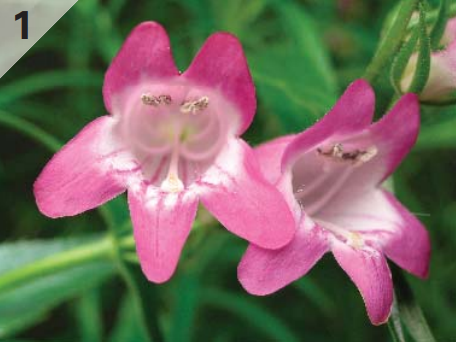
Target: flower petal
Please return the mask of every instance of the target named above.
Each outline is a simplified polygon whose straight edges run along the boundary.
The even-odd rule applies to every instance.
[[[302,228],[298,230],[293,240],[286,246],[278,250],[273,250],[263,249],[254,245],[249,246],[238,267],[238,279],[246,291],[255,295],[267,295],[275,292],[296,280],[305,275],[328,250],[329,246],[320,229],[316,227],[309,229]]]
[[[277,249],[290,242],[295,232],[295,222],[290,210],[279,191],[267,181],[261,173],[254,154],[250,147],[240,139],[230,139],[225,148],[220,154],[215,163],[207,172],[201,181],[202,187],[201,199],[205,207],[231,232],[261,247],[271,249]]]
[[[286,149],[282,162],[282,168],[292,164],[298,156],[320,144],[328,138],[334,135],[344,135],[360,131],[369,126],[372,121],[375,105],[375,95],[369,84],[365,81],[361,79],[352,83],[337,102],[335,106],[317,123],[297,136],[293,142]]]
[[[385,258],[380,252],[372,248],[366,249],[355,249],[335,239],[332,250],[336,260],[348,275],[358,288],[362,296],[366,306],[369,318],[373,324],[378,325],[386,322],[391,311],[393,299],[393,286],[390,271]]]
[[[398,166],[409,152],[415,143],[418,136],[420,121],[420,115],[418,97],[414,94],[406,94],[400,99],[389,113],[385,115],[382,119],[371,126],[369,131],[379,151],[377,158],[387,158],[384,161],[385,166],[381,181],[385,180]]]
[[[401,217],[402,221],[398,228],[400,228],[384,246],[384,251],[387,256],[401,267],[419,277],[424,278],[428,276],[431,248],[429,235],[427,231],[418,219],[414,216],[390,193],[385,191],[384,193],[387,199]]]
[[[197,197],[189,193],[166,193],[156,192],[152,194],[148,194],[145,186],[135,191],[129,190],[128,195],[129,206],[132,219],[137,252],[143,272],[150,281],[157,283],[167,282],[175,271],[182,249],[191,229],[196,213],[198,202]]]
[[[183,76],[194,83],[214,89],[219,90],[225,98],[233,104],[239,113],[241,122],[237,133],[240,135],[248,128],[252,121],[255,113],[256,107],[255,87],[249,71],[247,62],[240,43],[236,37],[227,33],[216,33],[209,37]]]
[[[162,26],[154,22],[144,22],[133,29],[107,71],[104,79],[103,92],[104,101],[108,112],[112,113],[112,108],[115,97],[123,92],[126,88],[137,84],[145,79],[148,80],[163,79],[178,76],[179,73],[176,67],[172,56],[169,39],[166,32]]]
[[[257,158],[263,174],[270,183],[274,184],[280,179],[281,175],[281,162],[283,154],[288,144],[295,138],[294,134],[282,137],[278,138],[271,141],[263,144],[259,146],[254,149],[255,155]]]
[[[54,156],[45,167],[34,184],[34,193],[39,210],[44,214],[53,218],[75,215],[96,207],[108,201],[123,192],[126,187],[121,178],[117,177],[115,172],[104,166],[103,162],[106,156],[113,152],[119,147],[114,144],[105,147],[107,139],[112,131],[114,121],[112,117],[104,116],[93,121],[89,124],[59,151]]]

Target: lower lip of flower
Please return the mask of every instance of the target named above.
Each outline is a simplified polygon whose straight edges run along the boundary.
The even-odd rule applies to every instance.
[[[158,187],[164,192],[176,193],[182,191],[199,178],[204,171],[211,165],[217,156],[226,140],[228,132],[225,112],[221,112],[223,100],[215,93],[180,85],[167,87],[150,85],[134,91],[129,95],[123,110],[119,115],[117,134],[126,145],[141,170],[143,178],[151,185]]]

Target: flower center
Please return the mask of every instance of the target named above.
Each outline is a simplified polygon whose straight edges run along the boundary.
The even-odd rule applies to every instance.
[[[306,153],[297,161],[292,170],[292,182],[294,195],[296,200],[304,211],[316,222],[326,229],[348,241],[352,241],[354,245],[358,245],[363,242],[359,234],[352,232],[340,227],[337,223],[332,221],[332,216],[327,214],[333,204],[333,200],[340,195],[347,183],[351,177],[357,177],[354,173],[367,163],[374,159],[378,152],[376,147],[369,144],[357,142],[353,141],[349,141],[326,144]],[[349,201],[350,197],[343,200]]]
[[[133,92],[130,96],[119,123],[121,137],[127,144],[141,170],[143,178],[150,184],[158,187],[165,192],[180,192],[200,177],[203,172],[211,165],[226,140],[227,132],[225,120],[219,109],[222,100],[217,94],[179,85],[180,86],[161,87],[153,86]]]

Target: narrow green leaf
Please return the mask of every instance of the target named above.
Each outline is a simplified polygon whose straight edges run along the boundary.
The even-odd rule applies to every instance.
[[[406,342],[400,318],[399,311],[397,305],[397,301],[395,297],[394,300],[392,310],[390,317],[388,321],[388,326],[389,330],[394,342]]]
[[[93,238],[87,239],[76,238],[74,239],[64,239],[32,241],[4,244],[0,246],[0,295],[0,337],[8,336],[32,325],[46,316],[49,311],[59,304],[96,285],[103,281],[113,274],[114,268],[109,260],[100,258],[97,249],[98,244],[93,242]]]
[[[430,74],[431,53],[429,37],[427,32],[426,19],[426,12],[424,4],[420,2],[419,9],[419,13],[420,19],[418,28],[419,32],[418,58],[416,64],[416,68],[412,82],[409,91],[415,93],[420,93],[425,87]]]
[[[444,34],[446,27],[448,18],[449,6],[449,0],[441,0],[440,7],[438,13],[437,18],[430,34],[431,49],[435,50],[439,49],[441,40]]]
[[[407,329],[409,333],[414,339],[417,342],[436,342],[436,341],[428,325],[420,307],[415,299],[412,291],[401,269],[394,265],[391,266],[395,287],[395,293],[397,300],[398,309],[400,317]]]
[[[184,274],[179,275],[179,282],[176,292],[176,297],[172,313],[170,334],[167,339],[168,342],[188,342],[192,341],[192,330],[196,315],[199,301],[200,287],[196,273]]]
[[[138,321],[134,299],[129,294],[122,299],[119,311],[118,311],[115,325],[111,333],[108,342],[124,342],[128,341],[141,342],[145,342],[149,341],[149,337],[145,334],[140,322]]]
[[[41,129],[35,125],[19,117],[13,115],[7,112],[0,110],[0,125],[13,129],[33,139],[49,149],[53,151],[57,151],[62,145],[56,138]]]
[[[391,80],[392,84],[396,90],[397,93],[402,93],[401,88],[401,83],[404,73],[409,62],[410,58],[414,51],[419,38],[419,30],[415,30],[412,35],[403,45],[401,49],[397,55],[393,63],[391,71]]]
[[[83,294],[76,302],[76,318],[78,322],[79,332],[79,340],[83,342],[102,342],[103,338],[103,323],[101,315],[101,311],[100,298],[98,290],[94,289]]]
[[[296,342],[301,340],[278,318],[264,308],[255,304],[251,301],[231,293],[210,288],[203,289],[204,296],[200,298],[207,304],[228,311],[240,317],[254,326],[260,331],[261,331],[271,340],[279,341]]]
[[[101,89],[103,77],[101,73],[90,71],[46,71],[48,72],[36,73],[26,78],[18,80],[0,88],[0,106],[17,100],[28,95],[47,90],[53,90],[60,87],[93,87]]]

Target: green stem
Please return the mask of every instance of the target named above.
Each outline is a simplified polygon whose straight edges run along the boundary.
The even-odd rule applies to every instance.
[[[375,81],[378,76],[383,72],[386,65],[399,48],[403,39],[407,33],[407,27],[413,13],[417,7],[419,0],[403,0],[397,15],[391,27],[384,37],[379,46],[369,66],[368,66],[364,77],[371,82]]]
[[[0,278],[0,293],[4,294],[6,292],[15,288],[31,279],[44,276],[55,273],[55,272],[77,266],[86,262],[103,259],[109,259],[112,255],[112,241],[108,238],[103,238],[96,242],[90,243],[85,245],[41,259],[26,265],[20,268],[12,270],[3,274]]]

